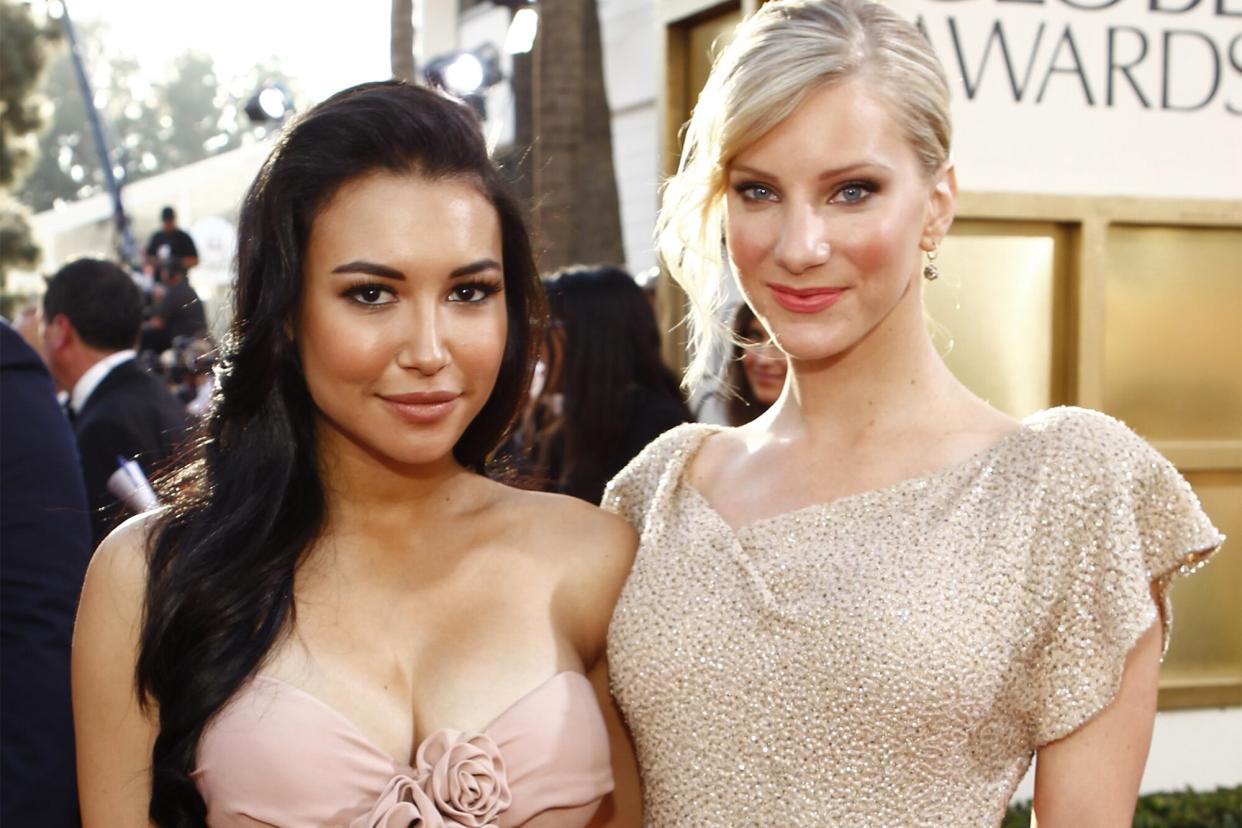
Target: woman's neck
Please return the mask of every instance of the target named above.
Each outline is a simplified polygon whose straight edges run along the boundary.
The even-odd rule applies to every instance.
[[[478,476],[464,468],[451,453],[431,463],[416,465],[399,464],[359,444],[322,423],[317,435],[319,450],[319,467],[325,490],[327,525],[334,531],[376,533],[401,532],[413,525],[426,525],[433,516],[454,508],[463,492]]]
[[[783,393],[770,420],[773,431],[783,436],[856,442],[869,436],[909,430],[921,423],[939,420],[955,412],[981,403],[953,376],[935,349],[925,324],[918,289],[913,289],[884,320],[851,348],[822,361],[794,361]]]

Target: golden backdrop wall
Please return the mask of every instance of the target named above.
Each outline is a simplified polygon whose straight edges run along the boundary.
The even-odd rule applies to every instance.
[[[960,198],[958,218],[937,262],[943,277],[924,291],[932,333],[951,368],[975,391],[1017,418],[1052,405],[1071,404],[1102,410],[1128,423],[1174,462],[1191,483],[1214,522],[1235,544],[1242,543],[1242,201],[1159,200],[965,192]],[[1242,555],[1230,549],[1211,562],[1211,577],[1192,578],[1173,588],[1175,634],[1161,674],[1160,707],[1242,705]],[[667,0],[659,5],[666,61],[662,134],[664,174],[675,171],[681,129],[710,68],[711,49],[756,3]],[[668,335],[664,355],[675,368],[685,365],[684,298],[666,277],[659,285],[659,311]]]

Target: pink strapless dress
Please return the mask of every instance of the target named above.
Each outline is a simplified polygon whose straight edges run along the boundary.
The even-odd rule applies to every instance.
[[[561,672],[527,693],[480,732],[439,730],[420,743],[413,767],[393,758],[369,741],[346,717],[309,693],[278,679],[257,675],[226,705],[203,732],[193,776],[208,808],[207,823],[214,828],[249,826],[379,828],[583,828],[613,785],[606,728],[590,682],[580,673]]]

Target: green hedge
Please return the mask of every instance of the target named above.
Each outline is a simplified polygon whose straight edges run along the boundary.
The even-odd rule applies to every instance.
[[[1209,792],[1198,792],[1188,789],[1181,792],[1148,794],[1139,798],[1133,823],[1134,828],[1242,828],[1242,786],[1230,788],[1222,788]],[[1008,811],[1001,828],[1026,828],[1030,822],[1030,802],[1013,805]]]

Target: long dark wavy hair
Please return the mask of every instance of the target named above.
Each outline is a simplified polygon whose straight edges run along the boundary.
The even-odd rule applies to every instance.
[[[153,750],[150,819],[165,827],[205,825],[205,805],[190,777],[203,728],[254,672],[294,621],[294,573],[322,527],[326,505],[314,437],[315,408],[302,375],[293,337],[307,243],[315,216],[346,181],[379,171],[437,179],[462,178],[475,183],[496,208],[501,226],[508,337],[497,382],[487,402],[453,448],[457,460],[481,473],[525,397],[544,311],[541,285],[521,213],[488,156],[477,120],[467,108],[434,92],[395,81],[365,84],[342,91],[307,112],[284,134],[250,187],[241,210],[233,323],[221,354],[216,395],[195,459],[166,483],[167,511],[153,537],[136,678],[140,700],[158,706],[158,731]]]
[[[598,503],[605,483],[643,447],[632,445],[640,405],[659,406],[663,427],[693,419],[680,392],[677,378],[661,359],[659,329],[647,296],[628,272],[611,266],[577,266],[557,272],[546,283],[553,324],[563,325],[567,336],[562,374],[564,455],[558,488],[563,492]]]

